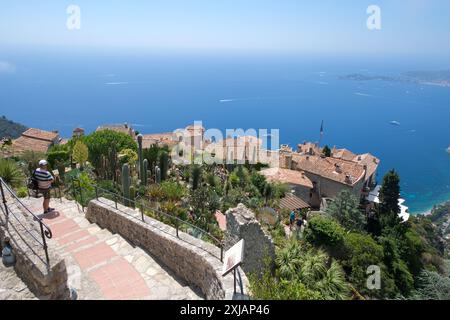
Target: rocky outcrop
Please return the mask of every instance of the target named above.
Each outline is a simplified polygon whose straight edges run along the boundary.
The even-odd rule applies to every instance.
[[[267,257],[271,263],[274,261],[275,255],[275,246],[270,235],[267,234],[255,217],[255,214],[244,205],[240,204],[235,208],[230,209],[226,212],[227,222],[227,229],[230,234],[230,236],[236,239],[244,239],[244,261],[242,267],[246,274],[255,273],[260,274],[264,269]]]

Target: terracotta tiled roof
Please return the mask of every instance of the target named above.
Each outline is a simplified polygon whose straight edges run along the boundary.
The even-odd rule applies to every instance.
[[[380,160],[371,154],[370,153],[366,153],[366,154],[359,155],[354,157],[353,161],[359,163],[359,164],[364,166],[365,165],[367,166],[367,170],[366,177],[368,178],[372,175],[374,174],[377,169],[380,162]]]
[[[365,171],[362,165],[354,162],[328,157],[304,155],[296,153],[292,153],[293,165],[293,169],[312,173],[334,181],[353,186],[364,177]]]
[[[234,160],[246,160],[253,161],[253,158],[258,156],[257,153],[261,150],[262,140],[256,137],[252,136],[243,136],[241,137],[233,138],[229,138],[219,141],[205,145],[205,150],[210,153],[215,153],[215,157],[219,159],[224,159],[230,157],[232,153]],[[242,159],[244,155],[245,151],[245,159]]]
[[[353,161],[354,159],[357,155],[347,149],[343,148],[345,149],[333,149],[332,153],[332,157],[349,161]]]
[[[179,142],[175,140],[175,135],[171,132],[167,132],[169,133],[146,134],[143,135],[143,140],[142,144],[144,149],[149,148],[153,145],[162,145],[167,144],[165,145],[171,146]]]
[[[304,186],[311,189],[313,188],[313,184],[309,178],[305,176],[303,172],[275,167],[276,168],[270,168],[262,170],[261,174],[265,176],[268,181],[273,182],[279,182],[292,184]]]
[[[28,151],[43,152],[43,153],[47,152],[50,147],[53,143],[49,141],[32,138],[24,136],[22,136],[13,141],[12,148],[14,154],[20,154],[26,151]]]
[[[311,206],[303,200],[300,198],[292,194],[288,194],[288,195],[280,200],[280,206],[281,208],[285,208],[290,210],[303,209],[310,208]]]
[[[185,128],[186,130],[191,132],[193,131],[198,133],[202,133],[206,130],[205,129],[203,126],[195,124],[191,125],[190,125]]]
[[[297,152],[300,153],[310,153],[312,150],[312,154],[315,154],[320,155],[321,151],[317,144],[310,142],[305,142],[301,144],[298,144],[297,147]]]
[[[59,136],[59,134],[55,132],[46,131],[34,128],[30,128],[23,133],[22,134],[23,137],[27,137],[51,142],[55,141]]]

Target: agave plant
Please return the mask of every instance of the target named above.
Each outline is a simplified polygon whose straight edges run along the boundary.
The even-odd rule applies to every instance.
[[[11,160],[4,159],[0,159],[0,176],[5,182],[14,187],[18,187],[22,185],[23,185],[25,177],[24,173],[23,172],[17,164],[17,163]]]
[[[300,271],[301,262],[300,257],[300,249],[297,241],[291,241],[282,249],[278,252],[276,258],[275,262],[278,267],[278,272],[281,279],[286,279],[288,280],[295,279]]]

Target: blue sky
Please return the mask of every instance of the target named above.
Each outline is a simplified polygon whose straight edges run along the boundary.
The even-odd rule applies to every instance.
[[[259,51],[297,53],[328,53],[343,54],[352,53],[450,55],[450,42],[448,36],[450,25],[448,14],[450,10],[450,1],[446,0],[339,0],[306,1],[296,0],[152,0],[148,1],[128,0],[97,0],[47,1],[2,0],[0,10],[0,48],[28,46],[35,48],[49,46],[99,48],[116,47],[130,49],[137,48],[152,49]],[[369,31],[366,26],[367,16],[366,9],[371,3],[381,7],[382,29],[378,31]],[[69,4],[77,4],[81,9],[81,30],[69,31],[66,27],[67,14],[66,9]]]

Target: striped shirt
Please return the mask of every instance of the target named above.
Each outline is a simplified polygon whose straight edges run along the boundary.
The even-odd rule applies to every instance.
[[[41,189],[45,190],[50,188],[53,181],[53,176],[47,171],[43,169],[39,168],[35,170],[34,175],[35,178],[38,182],[39,189]]]

